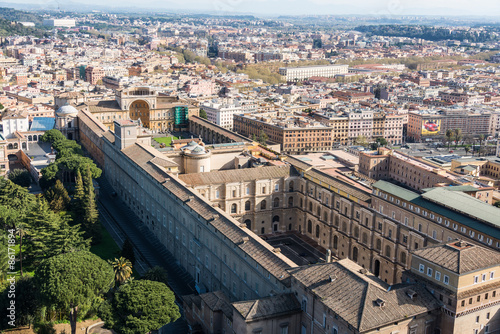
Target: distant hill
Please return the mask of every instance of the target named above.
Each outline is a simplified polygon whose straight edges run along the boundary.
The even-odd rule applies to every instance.
[[[17,10],[12,8],[0,7],[0,18],[2,18],[6,20],[20,22],[32,22],[36,24],[37,25],[42,25],[43,20],[41,16],[34,13],[32,13],[24,11]]]

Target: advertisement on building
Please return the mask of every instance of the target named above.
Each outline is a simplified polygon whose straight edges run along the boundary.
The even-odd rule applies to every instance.
[[[432,119],[430,120],[423,120],[422,123],[422,135],[434,135],[439,133],[441,124],[441,120],[439,119]]]

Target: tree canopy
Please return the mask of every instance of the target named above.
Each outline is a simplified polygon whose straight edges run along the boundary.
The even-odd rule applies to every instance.
[[[114,280],[114,273],[112,267],[105,261],[99,257],[87,251],[79,251],[70,253],[58,255],[45,260],[36,268],[34,278],[43,302],[48,305],[53,305],[57,307],[69,310],[72,334],[76,334],[76,323],[79,307],[90,303],[96,298],[103,295],[112,287]]]
[[[23,169],[13,169],[8,175],[9,180],[10,180],[16,184],[26,188],[30,186],[31,182],[31,176],[29,172],[27,170]]]
[[[163,283],[146,280],[135,280],[127,284],[122,285],[114,294],[114,298],[110,301],[105,302],[101,316],[108,326],[119,333],[126,334],[143,334],[160,328],[168,323],[176,321],[180,316],[178,307],[175,303],[175,297],[172,291]]]

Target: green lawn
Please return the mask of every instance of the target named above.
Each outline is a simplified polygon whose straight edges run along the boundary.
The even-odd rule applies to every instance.
[[[112,260],[120,255],[121,250],[109,233],[105,228],[101,226],[102,234],[102,239],[100,243],[96,245],[91,246],[90,251],[105,260]]]
[[[120,257],[121,250],[109,233],[105,228],[101,226],[102,232],[102,239],[100,243],[96,245],[91,246],[90,251],[105,260],[113,260]],[[141,277],[134,267],[132,276],[137,279]]]
[[[166,146],[170,146],[172,140],[176,140],[180,138],[173,136],[169,136],[171,137],[161,137],[153,138],[156,142],[165,144]]]

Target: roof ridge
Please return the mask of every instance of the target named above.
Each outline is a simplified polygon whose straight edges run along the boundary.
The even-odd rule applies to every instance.
[[[256,299],[250,308],[245,317],[246,319],[250,315],[252,311],[255,313],[256,313],[256,310],[253,310],[258,306],[256,306],[258,301],[260,300],[258,299]]]

